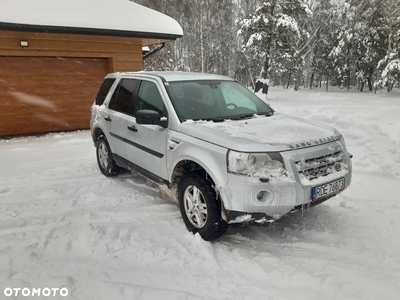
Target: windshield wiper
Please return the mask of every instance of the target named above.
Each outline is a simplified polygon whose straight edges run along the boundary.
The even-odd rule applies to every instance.
[[[225,119],[220,117],[215,117],[213,118],[201,118],[193,119],[193,121],[197,121],[201,120],[206,121],[221,122],[225,121]]]
[[[274,112],[272,111],[269,112],[260,114],[258,115],[264,115],[268,117],[273,116]]]
[[[241,114],[243,115],[238,115],[230,117],[229,118],[229,119],[234,120],[240,120],[248,118],[251,118],[255,115],[253,114]]]

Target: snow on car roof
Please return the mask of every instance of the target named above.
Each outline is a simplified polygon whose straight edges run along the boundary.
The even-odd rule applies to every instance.
[[[164,78],[168,82],[178,81],[197,80],[228,80],[233,81],[233,79],[229,77],[215,74],[199,73],[194,72],[174,71],[142,71],[138,72],[124,72],[118,73],[120,72],[109,74],[108,77],[116,77],[118,78],[124,76],[133,76],[160,77]]]
[[[41,32],[86,34],[120,36],[158,38],[161,39],[175,39],[181,37],[183,34],[182,28],[177,21],[166,15],[133,2],[129,0],[0,0],[0,29],[9,30]]]

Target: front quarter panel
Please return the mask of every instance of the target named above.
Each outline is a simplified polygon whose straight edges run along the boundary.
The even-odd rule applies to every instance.
[[[168,138],[167,154],[168,177],[170,182],[172,182],[173,172],[176,165],[182,161],[192,161],[196,163],[206,170],[213,180],[216,186],[226,185],[228,180],[227,175],[227,163],[226,161],[227,149],[223,147],[174,131],[170,131],[170,134]]]

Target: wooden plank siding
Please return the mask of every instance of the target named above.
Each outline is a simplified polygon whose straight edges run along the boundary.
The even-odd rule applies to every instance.
[[[0,57],[0,136],[80,129],[85,129],[89,127],[90,113],[90,108],[106,73],[108,72],[108,59],[75,58],[25,57]]]
[[[111,60],[109,72],[128,71],[137,71],[142,70],[142,40],[138,38],[112,37],[104,36],[92,36],[68,34],[58,34],[40,33],[22,32],[0,31],[0,56],[38,56],[45,57],[77,57],[106,58]],[[21,40],[29,42],[29,47],[23,49],[20,45]]]
[[[110,72],[142,70],[142,39],[116,37],[20,32],[0,31],[0,136],[80,129],[89,128],[90,108],[101,84],[105,75]],[[21,48],[20,41],[29,41],[29,47]]]

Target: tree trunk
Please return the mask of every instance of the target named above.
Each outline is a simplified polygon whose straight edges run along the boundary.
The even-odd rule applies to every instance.
[[[326,80],[326,90],[328,93],[328,87],[329,79],[329,75],[327,75]]]
[[[300,79],[301,79],[300,75],[300,71],[298,70],[296,77],[294,80],[294,90],[297,91],[299,87],[300,83]]]
[[[367,80],[368,82],[369,91],[371,92],[373,89],[372,83],[371,76],[368,76]]]
[[[314,78],[314,72],[312,72],[310,82],[310,89],[312,89]]]
[[[390,73],[388,74],[387,83],[387,92],[391,92],[392,88],[391,79]]]
[[[307,72],[303,79],[303,86],[304,88],[308,87],[308,74]]]
[[[262,88],[262,93],[267,95],[268,93],[269,86],[268,73],[270,65],[269,63],[270,61],[270,53],[272,45],[273,35],[273,27],[272,23],[271,23],[268,30],[268,39],[266,47],[266,52],[265,59],[263,65],[263,67],[261,73],[261,79],[264,79],[256,82],[256,89],[257,87],[257,83],[262,83],[263,87]],[[275,5],[270,6],[270,15],[274,17],[274,13]]]
[[[288,89],[290,85],[291,73],[292,72],[289,72],[288,77],[286,89]]]
[[[250,69],[250,67],[248,67],[247,69],[246,67],[248,74],[248,75],[251,81],[252,87],[253,88],[255,88],[255,84],[253,74]]]
[[[361,85],[359,90],[361,91],[359,92],[363,92],[364,85],[365,81],[363,80],[361,80]]]
[[[391,92],[394,86],[395,81],[390,80],[390,74],[388,77],[388,84],[387,91],[390,92]]]
[[[205,73],[205,52],[203,30],[203,18],[200,14],[200,41],[201,59],[201,72],[204,73]]]
[[[347,72],[347,89],[349,92],[350,88],[350,67]]]
[[[347,46],[347,56],[346,60],[347,68],[347,89],[349,92],[350,86],[350,62],[351,50],[351,46],[349,43]]]

